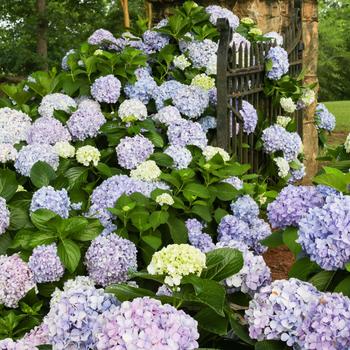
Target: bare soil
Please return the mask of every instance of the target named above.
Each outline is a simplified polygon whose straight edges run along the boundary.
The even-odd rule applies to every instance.
[[[267,264],[271,270],[273,280],[284,279],[288,278],[288,272],[295,261],[294,255],[290,252],[288,248],[283,246],[277,248],[269,249],[263,256]]]

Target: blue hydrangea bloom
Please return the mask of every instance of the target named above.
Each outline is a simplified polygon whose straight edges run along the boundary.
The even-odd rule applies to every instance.
[[[177,169],[183,169],[188,168],[188,167],[192,160],[192,155],[190,151],[186,148],[181,146],[174,145],[170,145],[165,149],[164,153],[171,157],[173,160],[173,167]]]
[[[189,240],[191,244],[192,245],[200,250],[205,253],[213,249],[214,249],[215,246],[211,237],[211,236],[204,232],[203,233],[204,225],[196,219],[188,219],[185,223],[188,233]]]
[[[177,91],[184,85],[179,82],[175,80],[170,80],[163,83],[152,91],[152,96],[155,101],[157,109],[159,110],[165,106],[165,102],[169,100],[172,100],[175,95]]]
[[[317,185],[316,187],[317,191],[325,197],[326,197],[330,195],[335,195],[340,194],[340,192],[333,188],[325,185]]]
[[[222,182],[227,183],[232,185],[235,189],[240,190],[243,188],[243,181],[237,177],[235,176],[233,176],[226,179],[222,180]]]
[[[207,68],[207,67],[214,54],[215,56],[218,48],[218,44],[213,41],[209,39],[205,39],[202,41],[198,41],[194,40],[188,43],[187,42],[187,47],[188,55],[193,64],[193,68]]]
[[[249,228],[248,224],[244,221],[241,220],[233,215],[225,215],[221,220],[218,226],[218,241],[222,241],[226,242],[232,239],[241,241],[240,237],[245,237],[249,232]]]
[[[240,197],[235,201],[231,203],[231,210],[234,216],[235,216],[239,219],[244,221],[248,223],[251,223],[254,219],[258,217],[259,213],[259,207],[258,205],[250,195],[245,195]]]
[[[288,73],[289,68],[289,64],[288,55],[287,51],[281,47],[277,46],[275,47],[271,47],[266,57],[266,60],[268,60],[272,62],[272,69],[268,71],[267,71],[266,75],[269,79],[274,80],[279,80],[283,75]]]
[[[159,51],[166,46],[169,42],[169,38],[168,36],[158,32],[150,30],[148,30],[143,33],[142,39],[143,37],[144,47],[144,52],[148,54],[151,54]]]
[[[117,78],[111,74],[110,75],[99,77],[101,78],[96,79],[91,87],[91,94],[94,99],[101,103],[102,102],[112,104],[116,103],[120,97],[121,83],[118,78]]]
[[[229,24],[233,31],[235,31],[239,25],[240,22],[238,17],[231,11],[227,9],[217,5],[210,5],[205,8],[205,10],[210,16],[209,21],[214,25],[216,25],[219,18],[225,18],[228,20]]]
[[[325,130],[330,132],[333,131],[336,125],[336,120],[335,116],[331,113],[329,111],[325,105],[321,103],[318,103],[316,109],[316,114],[315,116],[316,126],[318,129]]]
[[[243,131],[249,135],[250,134],[254,132],[258,121],[258,115],[256,110],[253,105],[246,101],[242,101],[242,109],[238,112],[241,114],[243,121]]]
[[[4,233],[9,226],[10,222],[10,213],[8,209],[6,204],[6,200],[4,198],[0,197],[0,235]]]
[[[217,121],[215,117],[211,116],[207,116],[200,118],[197,122],[201,125],[204,131],[207,132],[211,129],[216,129],[217,125]]]

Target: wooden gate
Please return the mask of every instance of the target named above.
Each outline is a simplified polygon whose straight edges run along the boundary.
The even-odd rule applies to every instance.
[[[270,49],[274,44],[270,42],[264,42],[254,43],[249,47],[243,44],[239,47],[230,44],[232,40],[232,31],[226,19],[218,19],[218,29],[220,33],[220,39],[218,51],[217,72],[217,144],[231,153],[235,154],[240,162],[252,164],[252,171],[257,172],[264,163],[265,156],[262,152],[255,149],[256,141],[262,135],[254,134],[247,135],[243,131],[243,122],[240,112],[243,100],[250,102],[271,124],[275,122],[277,115],[284,115],[280,107],[273,104],[272,99],[264,94],[265,66],[265,57]],[[302,23],[299,8],[291,21],[291,25],[283,32],[284,47],[288,53],[290,66],[289,72],[290,76],[297,76],[302,70],[302,53],[303,49],[302,34]],[[295,113],[298,132],[302,137],[302,124],[303,114],[301,110]]]

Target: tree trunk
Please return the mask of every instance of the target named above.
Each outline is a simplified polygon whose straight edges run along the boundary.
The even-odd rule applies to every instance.
[[[130,28],[130,17],[129,13],[128,0],[119,0],[121,1],[122,11],[123,9],[124,26],[126,28]]]
[[[38,19],[37,30],[37,53],[40,57],[41,61],[40,65],[43,70],[48,70],[48,65],[47,58],[48,56],[47,39],[48,23],[46,13],[46,0],[37,0],[36,5]]]

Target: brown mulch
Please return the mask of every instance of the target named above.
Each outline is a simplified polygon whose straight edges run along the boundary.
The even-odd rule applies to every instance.
[[[270,267],[272,275],[272,279],[275,280],[280,279],[284,279],[288,278],[288,272],[295,261],[294,255],[290,252],[288,248],[283,246],[277,248],[269,249],[263,256],[268,266]]]

